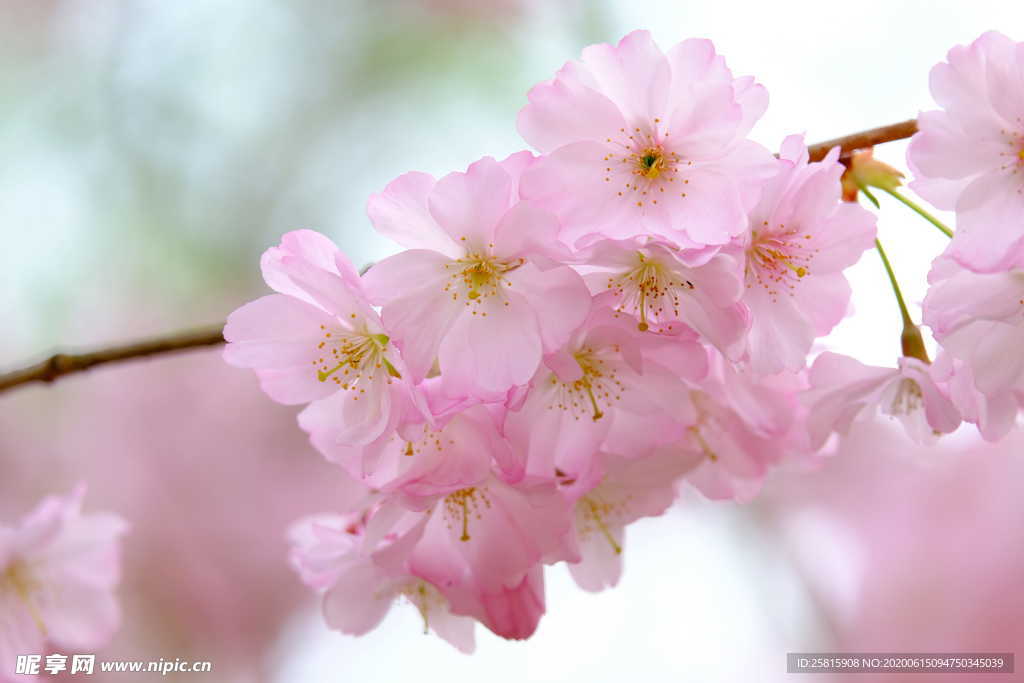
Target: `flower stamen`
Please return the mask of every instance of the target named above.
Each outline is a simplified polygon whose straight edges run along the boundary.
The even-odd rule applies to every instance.
[[[40,611],[32,594],[41,587],[29,574],[27,569],[22,562],[15,560],[6,569],[0,577],[0,593],[5,589],[11,589],[17,597],[24,604],[36,626],[45,638],[48,634],[48,630],[45,624]]]

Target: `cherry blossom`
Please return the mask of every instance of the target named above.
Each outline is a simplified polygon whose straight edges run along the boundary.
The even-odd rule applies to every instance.
[[[127,530],[127,524],[115,515],[106,513],[82,514],[81,507],[86,487],[80,486],[65,497],[51,496],[43,499],[35,509],[14,526],[0,525],[0,660],[5,672],[14,672],[16,655],[41,653],[45,645],[91,651],[104,646],[120,624],[120,610],[115,591],[120,579],[120,558],[119,537]]]
[[[560,477],[565,494],[574,502],[573,512],[572,557],[568,560],[571,573],[577,584],[585,590],[594,592],[615,586],[621,577],[625,527],[639,518],[662,515],[675,502],[675,481],[695,465],[694,458],[681,457],[676,452],[664,452],[637,459],[630,459],[604,454],[594,458],[592,469],[580,478]]]
[[[673,409],[687,394],[681,376],[699,380],[707,373],[707,354],[692,332],[670,337],[639,332],[632,319],[605,308],[594,312],[564,350],[546,357],[521,405],[508,412],[503,430],[515,448],[525,452],[527,473],[550,478],[556,469],[575,477],[588,470],[593,455],[600,450],[626,456],[638,456],[678,434],[682,428],[671,414]]]
[[[755,497],[771,467],[810,451],[802,432],[801,412],[797,397],[803,386],[802,379],[794,375],[758,376],[734,367],[721,356],[712,355],[711,372],[705,381],[691,384],[685,400],[675,407],[685,430],[680,439],[659,449],[659,453],[673,453],[676,457],[692,462],[691,470],[684,478],[709,499],[747,502]]]
[[[750,231],[743,236],[740,243],[745,256],[746,289],[743,300],[750,310],[752,323],[747,340],[747,353],[754,372],[766,374],[802,369],[814,339],[825,335],[845,316],[850,296],[850,287],[842,271],[856,262],[864,251],[872,247],[875,237],[875,220],[872,214],[855,204],[840,201],[843,166],[838,163],[838,148],[833,149],[822,162],[809,163],[806,148],[801,137],[793,136],[783,142],[776,175],[766,186],[760,202],[750,214]]]
[[[364,277],[373,301],[382,306],[382,315],[417,380],[426,376],[437,359],[445,387],[452,396],[471,395],[493,400],[511,388],[528,382],[544,354],[558,349],[586,316],[591,302],[585,285],[577,273],[557,260],[569,256],[557,242],[559,225],[555,216],[518,199],[518,175],[531,156],[520,153],[500,163],[487,157],[471,165],[465,173],[453,173],[436,182],[426,174],[406,174],[370,199],[368,210],[377,230],[409,248],[374,265]]]
[[[392,404],[405,400],[416,400],[403,361],[376,313],[365,297],[357,274],[344,256],[323,236],[307,231],[285,235],[280,247],[268,250],[263,259],[265,280],[281,293],[265,296],[241,307],[229,316],[223,333],[228,343],[223,354],[229,364],[254,369],[265,392],[273,399],[286,404],[310,403],[299,420],[308,431],[321,431],[337,442],[353,444],[367,443],[379,437],[392,424]]]
[[[999,442],[1011,432],[1015,426],[1018,410],[1024,402],[1024,382],[1004,387],[988,393],[981,392],[977,387],[976,382],[971,366],[943,351],[936,359],[932,374],[961,414],[962,420],[975,424],[981,436],[986,440],[992,442]]]
[[[539,566],[540,562],[561,560],[568,556],[569,505],[554,483],[533,479],[511,486],[492,475],[464,488],[420,501],[420,509],[409,509],[407,500],[392,499],[383,503],[370,525],[395,539],[392,545],[377,558],[381,566],[415,575],[438,587],[448,599],[453,613],[473,616],[497,634],[507,638],[525,638],[532,634],[544,610],[543,581]]]
[[[930,77],[931,92],[941,110],[921,113],[918,118],[919,131],[913,138],[906,154],[916,179],[909,185],[938,208],[956,211],[957,225],[950,255],[966,267],[983,273],[1024,265],[1024,232],[1019,228],[1024,211],[1024,94],[1024,48],[998,32],[987,32],[967,46],[956,46],[948,52],[947,60],[933,67]]]
[[[923,304],[924,320],[945,351],[969,367],[977,389],[987,396],[1008,390],[1024,381],[1024,356],[1019,352],[1024,346],[1024,270],[1019,269],[987,274],[975,273],[962,267],[950,257],[944,255],[935,261],[929,276],[930,288]]]
[[[810,371],[810,390],[802,396],[809,409],[807,423],[812,445],[820,447],[832,431],[846,433],[855,419],[871,417],[876,412],[900,421],[909,437],[919,443],[930,443],[937,435],[953,432],[961,422],[960,414],[932,377],[930,367],[917,358],[901,357],[897,368],[868,367],[852,358],[829,352],[819,355]]]
[[[457,413],[440,423],[432,424],[416,411],[410,410],[412,419],[403,421],[395,430],[386,433],[370,444],[363,446],[344,446],[314,433],[313,442],[330,460],[343,466],[349,474],[375,490],[417,498],[429,497],[448,493],[474,484],[485,478],[493,468],[499,470],[506,481],[518,481],[524,475],[524,463],[511,449],[499,433],[493,416],[486,408],[477,405]]]
[[[291,531],[292,564],[305,584],[322,593],[327,626],[357,636],[376,628],[396,601],[414,604],[425,626],[466,653],[472,650],[475,621],[506,639],[530,638],[545,612],[545,567],[564,561],[581,589],[598,592],[620,581],[627,525],[666,512],[686,485],[715,501],[750,502],[772,471],[794,465],[812,470],[870,429],[851,434],[854,423],[884,415],[900,423],[910,439],[926,445],[968,420],[989,440],[999,441],[1014,429],[1024,387],[1024,240],[1020,233],[1024,134],[1020,89],[1024,50],[998,34],[986,34],[932,70],[932,90],[944,111],[923,114],[909,156],[918,192],[958,214],[958,231],[948,251],[934,262],[922,316],[940,346],[933,365],[887,256],[882,257],[903,318],[902,355],[894,368],[874,367],[828,350],[821,341],[847,315],[852,289],[845,274],[876,241],[876,217],[855,202],[874,187],[895,192],[902,174],[864,150],[841,160],[838,146],[813,163],[802,136],[786,137],[776,158],[746,137],[767,106],[767,94],[751,77],[735,78],[708,40],[688,40],[663,53],[643,30],[614,45],[594,45],[530,92],[517,126],[539,155],[523,151],[500,161],[487,157],[441,178],[408,172],[371,197],[366,210],[376,230],[403,248],[360,274],[328,238],[310,231],[290,232],[261,259],[265,282],[276,291],[233,312],[224,330],[228,363],[254,369],[264,391],[279,403],[308,404],[297,419],[316,449],[346,476],[336,509],[349,514],[306,517]]]
[[[743,291],[740,262],[735,257],[721,253],[708,253],[697,250],[680,250],[664,243],[633,240],[602,240],[586,251],[585,278],[594,294],[596,306],[610,306],[618,312],[635,316],[639,330],[673,334],[682,322],[699,332],[701,336],[724,353],[736,357],[744,350],[742,342],[748,327],[747,313],[739,300]]]
[[[585,48],[580,61],[567,62],[552,80],[535,86],[529,93],[529,103],[520,113],[518,127],[525,140],[545,155],[522,176],[522,195],[552,209],[563,222],[562,240],[574,245],[593,235],[620,239],[652,234],[686,248],[725,244],[747,228],[747,213],[757,201],[762,183],[772,174],[773,163],[766,149],[744,137],[767,107],[767,92],[750,77],[735,78],[708,40],[687,40],[663,54],[646,31],[634,31],[615,46],[603,44]]]
[[[463,652],[472,652],[475,646],[472,619],[452,614],[446,599],[436,587],[419,577],[384,568],[374,561],[371,553],[375,548],[366,546],[365,515],[361,513],[347,516],[323,515],[306,518],[295,523],[289,533],[292,546],[290,557],[292,565],[306,584],[323,594],[323,610],[328,626],[348,635],[364,635],[381,623],[395,600],[403,600],[415,606],[423,620],[424,632],[432,631]]]

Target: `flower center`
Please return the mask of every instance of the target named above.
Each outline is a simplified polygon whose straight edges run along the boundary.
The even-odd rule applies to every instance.
[[[812,247],[808,244],[812,236],[808,234],[799,235],[797,230],[781,225],[774,228],[768,228],[765,220],[765,229],[753,231],[750,245],[747,250],[747,259],[746,270],[748,285],[757,284],[764,287],[774,300],[784,288],[792,294],[796,283],[809,274],[812,260],[818,249]]]
[[[468,487],[454,492],[445,497],[443,501],[445,517],[447,528],[452,529],[454,525],[461,525],[461,535],[459,540],[465,542],[471,539],[469,532],[469,524],[470,516],[480,520],[484,510],[491,507],[491,503],[488,498],[485,489],[474,487]]]
[[[644,177],[651,180],[657,179],[665,169],[666,161],[665,155],[660,147],[649,147],[639,156],[637,166],[637,172]]]
[[[617,555],[622,553],[622,548],[609,529],[607,520],[621,511],[622,505],[604,500],[596,489],[576,502],[577,532],[582,541],[592,534],[595,530],[602,534]]]
[[[553,373],[549,381],[556,390],[554,401],[549,408],[555,408],[572,413],[577,421],[587,413],[595,423],[606,414],[600,407],[620,398],[626,387],[617,377],[617,372],[610,364],[590,347],[585,347],[573,355],[582,372],[581,377],[573,382],[562,382]],[[613,345],[612,349],[618,353],[618,345]]]
[[[687,428],[687,432],[691,435],[703,454],[712,462],[719,461],[719,456],[707,441],[702,431],[709,421],[714,420],[711,408],[712,399],[701,391],[691,391],[690,396],[697,415],[696,422]]]
[[[1001,132],[1009,149],[999,153],[1002,160],[1000,164],[1000,170],[1009,172],[1010,175],[1016,175],[1024,169],[1024,130],[1020,131],[1003,129]]]
[[[450,446],[456,444],[453,439],[445,437],[443,431],[432,429],[429,424],[424,424],[421,438],[414,440],[404,440],[395,436],[394,441],[401,445],[402,454],[405,456],[421,455],[425,453],[434,452],[439,454],[443,452],[446,444]]]
[[[638,261],[635,267],[615,277],[609,277],[607,286],[621,300],[615,311],[632,313],[639,318],[638,329],[642,331],[648,331],[651,322],[657,323],[667,320],[677,320],[680,314],[680,295],[695,288],[691,281],[684,279],[659,260],[651,258],[641,252],[637,252]]]
[[[894,416],[903,415],[909,415],[920,409],[923,400],[923,396],[921,388],[915,380],[908,378],[903,378],[900,381],[895,395],[889,409],[889,414]]]
[[[366,331],[360,332],[335,328],[330,330],[324,325],[320,325],[324,337],[317,345],[318,352],[325,354],[312,361],[317,370],[317,377],[320,382],[333,381],[344,390],[350,390],[365,394],[365,389],[358,385],[382,371],[386,372],[390,377],[401,378],[401,375],[385,355],[390,339],[386,334],[373,334]]]
[[[424,629],[424,634],[429,633],[429,616],[432,611],[443,609],[447,606],[447,600],[431,585],[423,581],[414,581],[400,587],[397,592],[415,606],[419,612],[423,621]]]
[[[656,117],[646,133],[639,126],[632,129],[621,128],[616,136],[605,138],[610,149],[603,158],[605,182],[621,187],[617,192],[617,196],[624,197],[628,194],[638,207],[644,207],[647,202],[657,206],[659,197],[668,189],[673,189],[685,198],[686,193],[681,186],[672,186],[678,179],[678,168],[684,163],[679,155],[667,144],[668,132],[659,132],[661,120]],[[681,185],[685,185],[689,181],[682,179]]]
[[[13,592],[18,599],[25,605],[37,627],[44,636],[49,633],[34,598],[34,593],[41,588],[41,584],[34,580],[25,564],[19,560],[13,560],[0,576],[0,595],[8,591]]]
[[[453,271],[444,287],[444,292],[450,292],[453,300],[457,300],[461,290],[467,298],[466,305],[494,296],[500,296],[503,285],[507,285],[508,281],[503,275],[522,266],[525,262],[524,258],[510,259],[500,259],[482,252],[469,252],[465,256],[445,265],[445,269]]]

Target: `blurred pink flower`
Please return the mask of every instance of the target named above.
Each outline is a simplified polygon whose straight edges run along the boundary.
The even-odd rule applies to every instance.
[[[8,395],[0,415],[0,467],[6,487],[0,503],[6,514],[14,514],[13,504],[29,505],[26,495],[79,480],[90,481],[90,503],[131,520],[132,533],[125,538],[122,598],[125,625],[102,652],[108,659],[185,659],[213,661],[218,682],[251,683],[267,680],[272,663],[267,654],[290,616],[303,605],[308,593],[287,567],[285,531],[295,519],[319,510],[362,506],[366,499],[361,487],[316,454],[295,424],[294,410],[266,400],[252,374],[227,366],[216,351],[169,356],[157,362],[130,363],[62,381],[57,387]],[[125,675],[96,672],[95,680],[115,683]]]
[[[121,569],[119,539],[128,526],[120,517],[110,514],[81,514],[81,504],[86,488],[80,485],[67,497],[47,497],[14,527],[0,525],[0,676],[4,681],[15,669],[16,655],[47,653],[42,650],[47,645],[78,650],[95,650],[105,646],[120,623],[121,610],[114,592],[120,580]]]
[[[1024,509],[1020,488],[1024,473],[1024,433],[1014,432],[1001,444],[984,444],[973,438],[922,447],[898,438],[899,427],[880,421],[862,424],[840,443],[838,451],[814,477],[801,472],[775,481],[762,497],[799,567],[827,625],[825,651],[856,652],[1018,652],[1024,640],[1024,594],[1018,588],[1024,569],[1024,534],[1020,522]],[[1013,676],[985,674],[887,674],[886,681],[947,680],[983,683]],[[854,683],[865,678],[860,674],[835,679]]]

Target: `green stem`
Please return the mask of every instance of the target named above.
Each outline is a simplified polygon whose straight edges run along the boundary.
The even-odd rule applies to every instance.
[[[915,325],[911,319],[900,288],[890,262],[884,249],[880,241],[876,237],[875,245],[884,265],[899,307],[904,326]]]
[[[893,189],[881,188],[889,194],[910,208],[928,221],[949,238],[953,238],[953,231],[918,204]]]
[[[897,280],[888,257],[882,246],[881,242],[876,238],[875,245],[883,263],[899,307],[903,324],[903,329],[901,335],[901,348],[904,356],[917,358],[926,363],[930,363],[920,330],[911,318]]]

